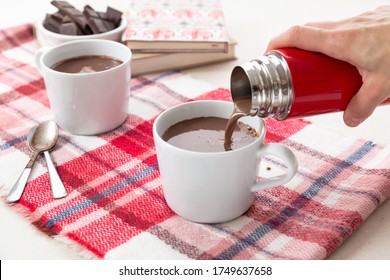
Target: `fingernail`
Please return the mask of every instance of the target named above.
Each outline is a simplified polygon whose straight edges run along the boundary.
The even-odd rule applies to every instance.
[[[364,120],[365,119],[361,119],[352,117],[347,117],[345,120],[346,125],[350,126],[351,127],[355,127],[362,123]]]

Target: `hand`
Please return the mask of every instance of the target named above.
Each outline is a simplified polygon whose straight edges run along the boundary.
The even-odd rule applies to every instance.
[[[390,6],[381,6],[373,11],[369,11],[355,17],[339,21],[331,22],[323,22],[309,23],[303,26],[294,26],[285,32],[277,36],[271,40],[267,48],[267,52],[275,48],[288,47],[295,47],[310,51],[320,52],[331,57],[348,62],[357,68],[362,77],[363,85],[349,103],[345,111],[343,116],[345,124],[351,127],[357,126],[372,114],[376,107],[390,96]]]

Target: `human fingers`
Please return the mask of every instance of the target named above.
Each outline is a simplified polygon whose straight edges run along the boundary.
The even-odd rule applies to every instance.
[[[374,10],[377,11],[381,12],[386,13],[390,12],[390,5],[383,5],[378,7]]]
[[[316,28],[321,29],[333,29],[337,28],[340,24],[340,22],[332,21],[324,21],[322,22],[309,22],[304,25],[304,26]]]
[[[306,26],[331,30],[329,29],[337,30],[348,29],[352,27],[363,27],[362,24],[366,26],[372,24],[376,24],[380,21],[386,21],[385,18],[388,18],[390,11],[390,5],[378,6],[375,10],[367,11],[359,15],[335,21],[327,21],[309,22],[304,25]]]
[[[319,52],[337,59],[349,61],[346,47],[351,45],[350,41],[352,37],[347,32],[331,30],[310,26],[301,26],[297,25],[290,28],[286,31],[276,36],[269,43],[266,52],[268,52],[273,49],[287,47],[294,47],[308,51]]]
[[[310,49],[314,51],[318,46],[317,42],[323,41],[325,36],[322,30],[314,27],[297,25],[291,27],[287,30],[285,32],[281,33],[273,38],[268,44],[267,51],[277,48],[286,47],[295,47],[303,49]]]
[[[386,99],[390,95],[387,91],[389,89],[383,81],[383,80],[376,77],[367,77],[364,82],[362,86],[359,90],[353,97],[349,103],[343,115],[343,118],[346,125],[352,127],[356,127],[369,117],[374,111],[376,107]]]

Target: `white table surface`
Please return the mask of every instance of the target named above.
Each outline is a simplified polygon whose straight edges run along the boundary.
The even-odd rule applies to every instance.
[[[275,35],[296,24],[303,24],[310,21],[335,20],[356,15],[384,4],[390,4],[388,0],[378,0],[362,1],[348,0],[306,1],[300,0],[290,1],[274,0],[270,1],[258,0],[222,0],[223,7],[229,33],[238,43],[236,55],[238,60],[184,71],[199,79],[206,81],[217,87],[229,88],[231,71],[234,66],[248,61],[253,58],[263,54],[269,40]],[[81,259],[82,257],[66,245],[45,235],[39,231],[24,218],[5,203],[0,202],[0,259]],[[390,199],[377,209],[344,244],[331,255],[329,259],[390,259]],[[390,145],[390,134],[386,120],[390,120],[390,106],[384,106],[377,109],[369,119],[357,128],[348,128],[342,123],[342,114],[336,113],[309,118],[312,122],[325,129],[334,130],[344,135],[351,135],[366,139],[370,139],[379,144]],[[3,0],[0,11],[0,29],[28,22],[34,22],[43,18],[46,12],[52,12],[57,10],[50,4],[50,0],[17,0],[7,1]],[[77,7],[82,8],[85,4],[89,4],[97,10],[104,10],[107,4],[123,11],[127,10],[129,1],[125,0],[68,0]]]

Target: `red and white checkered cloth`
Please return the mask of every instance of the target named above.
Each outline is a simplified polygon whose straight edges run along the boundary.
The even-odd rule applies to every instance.
[[[369,141],[343,137],[332,132],[323,130],[304,120],[279,121],[267,120],[267,142],[281,142],[294,150],[299,162],[299,173],[287,184],[257,193],[255,203],[244,216],[228,223],[209,225],[191,223],[177,216],[168,208],[163,195],[152,135],[152,122],[158,114],[173,105],[195,99],[229,99],[230,95],[226,89],[213,90],[209,85],[177,72],[167,72],[156,75],[134,78],[132,82],[128,119],[121,127],[112,132],[96,136],[77,136],[61,131],[58,144],[51,154],[69,194],[66,198],[54,200],[50,191],[48,174],[42,156],[35,165],[32,176],[19,203],[15,205],[15,210],[29,213],[26,217],[44,233],[66,242],[91,257],[109,259],[323,259],[334,251],[390,194],[390,149],[379,146]],[[26,164],[31,154],[26,142],[26,137],[30,128],[38,123],[52,118],[42,78],[34,66],[34,52],[39,48],[34,39],[31,25],[24,25],[0,31],[0,184],[3,194],[1,199],[5,204],[5,196]],[[281,172],[285,166],[269,157],[264,163],[263,172]]]

